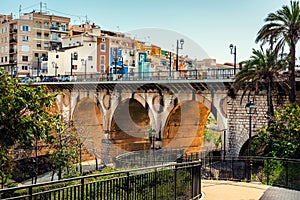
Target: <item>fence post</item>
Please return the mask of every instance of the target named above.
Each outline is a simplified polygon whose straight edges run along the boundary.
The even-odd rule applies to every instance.
[[[177,166],[175,163],[174,176],[174,199],[176,200],[177,198]]]
[[[84,200],[84,178],[81,178],[81,200]]]
[[[267,165],[266,174],[267,178],[266,176],[267,180],[267,185],[269,185],[269,168],[270,164],[269,161],[270,163],[269,158],[267,158]]]
[[[286,168],[285,166],[286,171],[286,175],[285,173],[286,176],[285,183],[286,188],[288,185],[288,178],[289,180],[288,175],[288,161],[285,157],[284,161],[285,159],[285,164]]]
[[[196,166],[192,166],[192,192],[191,190],[192,194],[192,199],[200,195],[198,194],[201,194],[201,161],[199,161]]]
[[[154,175],[154,186],[155,184],[154,191],[154,198],[152,199],[156,199],[157,193],[157,168],[155,168]]]
[[[29,186],[29,200],[32,200],[33,194],[32,186]]]
[[[127,179],[126,183],[127,187],[126,187],[127,189],[126,194],[128,200],[129,198],[129,191],[130,191],[129,187],[130,183],[129,178],[130,174],[131,173],[127,172]]]

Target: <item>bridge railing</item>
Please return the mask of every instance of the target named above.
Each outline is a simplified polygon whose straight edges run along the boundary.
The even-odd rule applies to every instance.
[[[5,200],[27,200],[38,199],[61,200],[77,199],[82,200],[91,199],[120,200],[159,199],[157,200],[172,199],[199,199],[201,196],[201,164],[200,160],[195,162],[190,162],[167,165],[115,172],[103,174],[85,176],[69,179],[12,188],[8,188],[0,190],[0,199]]]
[[[233,70],[231,69],[215,68],[210,69],[192,70],[166,71],[141,72],[133,72],[121,74],[105,74],[101,73],[85,74],[77,74],[73,75],[70,81],[75,81],[79,82],[90,81],[94,82],[103,81],[142,81],[165,80],[186,80],[184,79],[193,80],[208,80],[212,79],[223,80],[229,80],[234,77]],[[56,81],[62,81],[58,78],[53,80]],[[49,80],[48,78],[44,80]]]

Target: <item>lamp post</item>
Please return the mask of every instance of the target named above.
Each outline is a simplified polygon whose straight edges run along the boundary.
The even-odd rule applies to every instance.
[[[178,51],[179,49],[183,49],[184,39],[179,39],[181,40],[177,40],[176,53],[176,71],[178,71],[179,60]],[[179,42],[181,46],[179,48]]]
[[[87,60],[83,59],[82,60],[81,58],[82,66],[84,66],[84,81],[86,81],[86,72],[87,74],[86,70],[87,64]]]
[[[234,76],[236,73],[236,46],[232,44],[229,45],[229,47],[232,55],[233,53],[234,56]]]
[[[73,60],[77,60],[78,56],[77,52],[73,52],[75,53],[71,53],[71,72],[70,70],[71,74],[69,75],[73,76]]]
[[[13,60],[12,64],[11,65],[10,70],[11,72],[10,73],[12,78],[14,73],[15,68],[17,68],[17,60]]]
[[[52,63],[54,69],[55,67],[55,77],[57,77],[57,72],[58,66],[57,68],[57,63],[53,62]]]
[[[118,59],[117,52],[117,48],[115,48],[114,51],[114,58],[113,56],[114,62],[114,74],[113,72],[114,76],[113,80],[117,80],[117,63]]]
[[[156,161],[155,156],[155,149],[156,135],[156,130],[153,129],[152,132],[152,148],[153,152],[154,166]]]
[[[43,57],[39,58],[41,57],[38,57],[38,61],[37,72],[37,77],[39,77],[40,70],[41,68],[41,64]]]
[[[254,102],[250,101],[246,103],[245,107],[246,111],[249,115],[249,133],[248,150],[248,157],[249,161],[248,170],[248,174],[247,181],[250,182],[251,182],[252,166],[251,150],[252,136],[252,114],[254,114],[256,110],[256,104]]]

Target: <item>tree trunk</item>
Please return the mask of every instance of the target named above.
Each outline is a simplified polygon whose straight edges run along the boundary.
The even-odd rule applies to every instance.
[[[289,99],[290,103],[295,103],[296,99],[296,89],[295,72],[295,63],[296,55],[295,57],[296,51],[295,45],[296,46],[294,41],[291,41],[290,49],[290,53],[291,59],[289,63],[289,78],[291,91],[290,92]]]

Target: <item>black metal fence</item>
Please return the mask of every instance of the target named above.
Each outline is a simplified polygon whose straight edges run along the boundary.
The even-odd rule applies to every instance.
[[[223,159],[219,157],[207,155],[202,161],[202,179],[214,179],[225,180],[248,181],[257,181],[269,185],[277,186],[300,190],[300,160],[298,159],[275,158],[267,157],[251,157],[229,158]]]
[[[143,168],[132,170],[115,172],[104,174],[93,175],[38,184],[4,189],[0,190],[0,199],[7,200],[39,200],[43,199],[52,200],[79,200],[77,199],[86,200],[98,199],[113,200],[137,200],[144,199],[153,200],[160,199],[164,200],[173,199],[177,200],[194,199],[199,199],[201,196],[201,161],[196,161],[194,162],[190,162],[173,164],[154,167]]]

